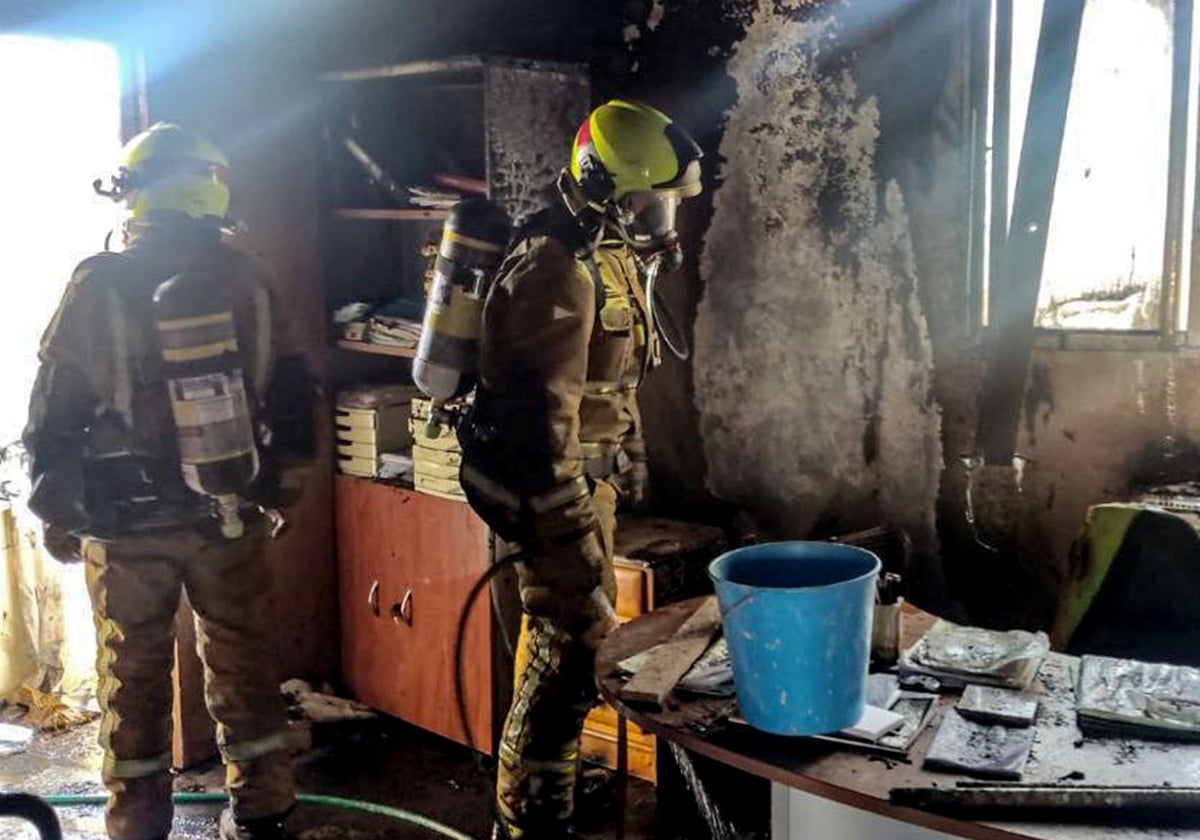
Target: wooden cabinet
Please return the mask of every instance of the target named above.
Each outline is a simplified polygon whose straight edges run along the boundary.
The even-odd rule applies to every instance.
[[[337,537],[344,683],[355,698],[379,710],[446,737],[466,743],[455,700],[454,645],[458,616],[473,584],[489,565],[487,529],[466,504],[346,475],[336,476]],[[490,752],[493,739],[493,670],[492,621],[487,598],[480,598],[469,619],[465,638],[464,683],[473,739],[478,749]]]

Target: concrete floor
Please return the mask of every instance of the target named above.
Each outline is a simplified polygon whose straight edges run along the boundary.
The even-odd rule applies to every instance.
[[[365,800],[417,812],[480,839],[490,837],[490,767],[481,769],[466,749],[391,719],[316,727],[313,748],[295,760],[298,791]],[[40,734],[25,752],[0,759],[0,790],[39,793],[102,793],[99,783],[100,750],[96,745],[96,723],[59,734]],[[297,840],[402,840],[437,837],[429,831],[384,817],[323,807],[302,806],[288,823]],[[599,784],[581,800],[577,816],[582,839],[615,838],[616,807],[612,785]],[[634,780],[631,784],[626,837],[632,840],[674,836],[672,832],[657,833],[654,787]],[[216,837],[217,805],[177,806],[173,840],[211,840]],[[101,807],[62,809],[60,815],[67,840],[105,840]],[[222,775],[219,765],[207,765],[178,775],[175,790],[189,792],[220,792]],[[19,821],[0,820],[0,838],[36,838],[36,832]]]

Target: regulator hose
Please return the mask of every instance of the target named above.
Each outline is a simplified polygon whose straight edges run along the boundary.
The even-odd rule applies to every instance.
[[[402,809],[348,798],[313,794],[299,794],[294,798],[301,804],[326,806],[369,813],[403,821],[454,840],[476,840],[471,836],[422,815]],[[108,799],[106,794],[66,794],[46,796],[44,800],[52,806],[61,807],[105,805]],[[228,796],[223,793],[174,793],[171,800],[178,804],[215,803],[228,803]]]

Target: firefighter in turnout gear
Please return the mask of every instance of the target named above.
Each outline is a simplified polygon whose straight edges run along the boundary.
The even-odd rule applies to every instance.
[[[286,343],[261,274],[249,259],[222,242],[221,229],[229,201],[226,160],[215,147],[172,124],[157,124],[128,143],[112,189],[102,192],[129,207],[122,253],[102,252],[80,263],[44,336],[24,441],[31,460],[31,508],[45,523],[47,547],[61,559],[83,559],[97,630],[103,780],[110,792],[105,822],[112,840],[155,840],[168,837],[172,822],[171,727],[174,620],[183,592],[195,613],[199,653],[205,664],[205,694],[227,770],[231,807],[221,817],[220,834],[226,840],[277,838],[294,800],[284,712],[273,667],[276,657],[265,550],[269,525],[259,506],[279,502],[280,453],[286,446],[304,458],[304,414],[312,415],[309,387],[293,389],[306,405],[279,405],[280,373],[303,366],[296,355],[285,358]],[[176,359],[198,358],[215,345],[231,314],[236,340],[221,339],[239,354],[238,381],[254,423],[248,446],[263,459],[255,482],[241,499],[242,534],[220,528],[213,501],[186,483],[180,453],[186,447],[173,414],[159,332],[167,326],[209,345],[174,349]],[[212,278],[228,312],[156,323],[155,295],[168,280],[186,275]],[[219,424],[186,432],[222,431]]]
[[[459,430],[463,451],[462,483],[474,508],[521,557],[518,569],[524,616],[516,656],[514,697],[501,738],[497,788],[498,834],[529,839],[564,836],[572,811],[582,725],[595,700],[594,657],[599,642],[614,623],[615,580],[612,563],[616,510],[623,493],[637,496],[645,477],[644,450],[640,442],[636,390],[656,354],[652,307],[644,286],[644,276],[662,260],[670,270],[679,264],[674,218],[680,200],[700,193],[700,150],[693,140],[664,114],[638,103],[612,101],[594,110],[577,133],[569,166],[557,181],[562,202],[533,218],[517,236],[486,299],[479,359],[480,379],[473,407]]]

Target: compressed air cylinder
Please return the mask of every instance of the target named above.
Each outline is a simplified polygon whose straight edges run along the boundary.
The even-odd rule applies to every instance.
[[[244,529],[238,514],[238,498],[256,477],[259,465],[230,296],[227,286],[205,273],[181,273],[159,285],[153,296],[157,334],[175,423],[183,477],[190,490],[216,499],[223,535],[237,539]]]
[[[472,199],[455,205],[445,222],[425,311],[422,333],[413,370],[413,379],[424,393],[436,400],[446,401],[468,393],[474,386],[478,370],[478,354],[484,302],[491,283],[504,256],[510,232],[510,218],[501,207],[485,199]]]

